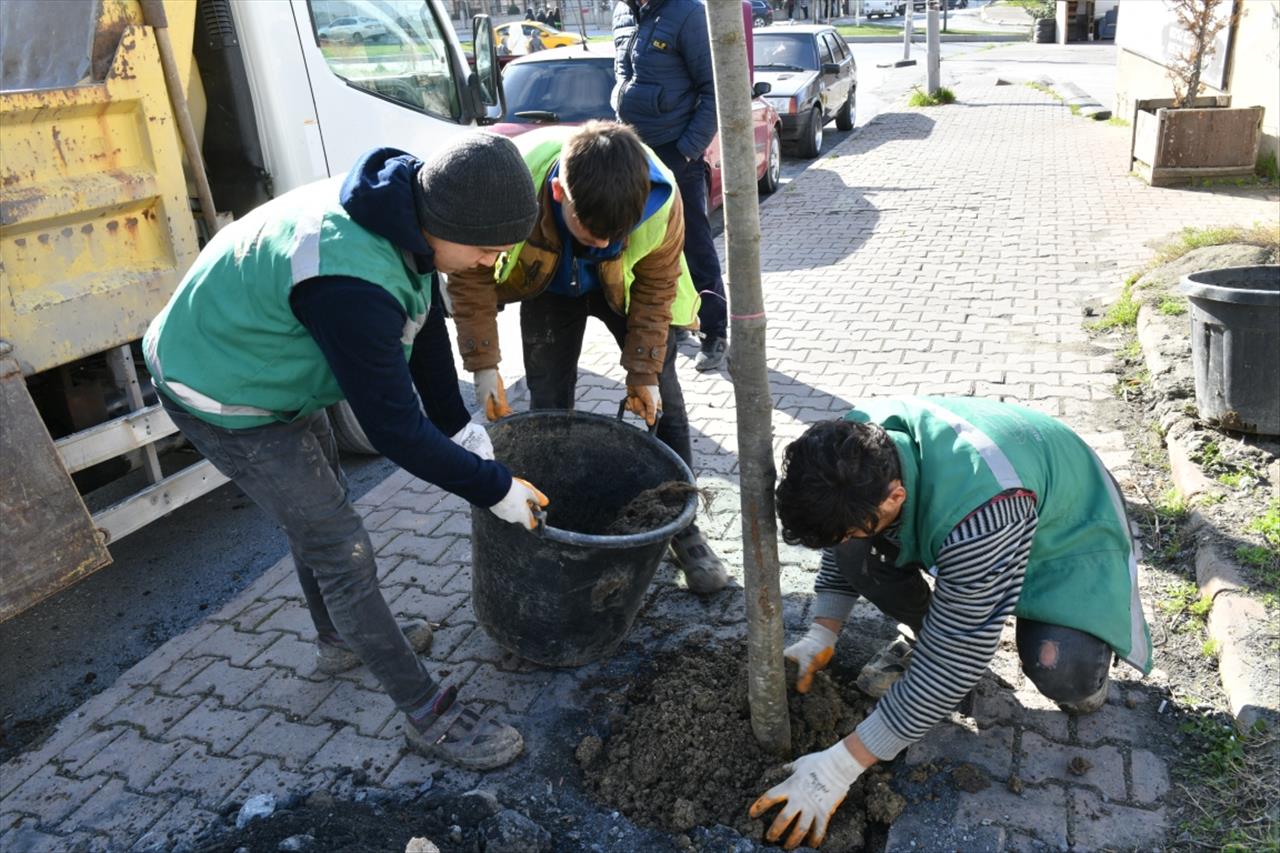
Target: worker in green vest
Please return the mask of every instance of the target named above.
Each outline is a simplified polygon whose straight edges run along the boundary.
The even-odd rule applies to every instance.
[[[833,656],[837,635],[859,594],[914,633],[913,641],[900,637],[861,670],[858,686],[881,701],[853,733],[828,749],[797,758],[789,778],[760,797],[750,808],[754,818],[783,803],[766,834],[789,847],[821,844],[830,818],[852,785],[871,764],[890,759],[923,736],[971,692],[995,654],[1006,618],[1016,616],[1016,638],[1024,673],[1043,694],[1071,714],[1088,714],[1105,704],[1113,656],[1147,674],[1152,664],[1152,648],[1138,593],[1138,549],[1131,536],[1122,493],[1095,453],[1071,430],[1051,417],[1010,404],[969,398],[916,397],[873,400],[852,410],[842,421],[818,423],[787,447],[776,504],[786,542],[824,550],[811,628],[784,652],[797,666],[797,690],[804,693]],[[923,578],[926,571],[937,578],[932,590]]]
[[[522,736],[484,706],[456,701],[456,687],[435,682],[417,655],[431,643],[431,627],[422,619],[398,625],[380,591],[373,546],[348,493],[325,408],[345,398],[374,448],[414,475],[528,529],[536,525],[531,505],[548,503],[543,494],[496,462],[485,429],[474,423],[460,397],[442,306],[433,297],[438,272],[450,273],[493,260],[529,235],[538,206],[521,156],[510,140],[492,134],[467,133],[444,145],[426,162],[393,148],[376,149],[363,155],[348,174],[306,185],[268,202],[219,232],[205,247],[143,339],[146,362],[165,409],[187,439],[279,523],[287,535],[297,574],[317,633],[317,670],[327,675],[365,663],[406,718],[404,732],[412,749],[475,770],[507,764],[521,752]]]
[[[558,127],[530,131],[516,140],[538,193],[539,213],[532,233],[501,261],[449,276],[447,291],[465,369],[473,371],[477,396],[491,420],[510,412],[498,367],[500,360],[496,315],[500,305],[519,301],[525,373],[533,409],[573,409],[579,359],[587,317],[600,319],[619,344],[626,381],[626,407],[656,426],[656,435],[693,469],[688,419],[675,363],[675,328],[697,326],[698,298],[683,257],[684,219],[679,190],[671,173],[626,124],[594,120],[578,128]],[[674,536],[670,549],[692,592],[705,595],[719,591],[727,582],[727,571],[695,523]]]

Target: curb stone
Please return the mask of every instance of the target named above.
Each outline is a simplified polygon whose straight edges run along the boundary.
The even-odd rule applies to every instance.
[[[1253,669],[1246,640],[1255,625],[1264,624],[1266,613],[1261,603],[1246,595],[1247,587],[1234,563],[1204,530],[1209,525],[1198,510],[1190,509],[1189,523],[1197,538],[1194,562],[1197,587],[1201,596],[1210,596],[1213,602],[1207,619],[1207,634],[1219,647],[1218,661],[1219,677],[1238,727],[1242,730],[1250,729],[1267,706],[1264,698],[1254,686]],[[1191,419],[1180,415],[1162,424],[1175,491],[1188,503],[1198,496],[1212,491],[1213,484],[1194,461],[1181,438],[1185,430],[1175,428]],[[1137,334],[1146,367],[1153,375],[1167,371],[1171,367],[1154,344],[1156,331],[1151,319],[1151,308],[1144,304],[1139,309]]]

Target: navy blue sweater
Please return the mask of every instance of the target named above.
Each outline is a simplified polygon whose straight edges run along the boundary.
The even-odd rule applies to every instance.
[[[417,477],[456,494],[477,505],[488,508],[503,498],[511,485],[511,474],[502,464],[481,459],[449,439],[471,419],[459,392],[452,348],[438,294],[434,293],[427,321],[416,336],[409,361],[405,360],[401,338],[407,317],[396,300],[379,285],[355,277],[327,276],[310,279],[295,286],[290,296],[291,309],[317,343],[371,444],[381,453]],[[368,152],[354,166],[342,188],[340,201],[354,221],[411,254],[418,273],[434,272],[432,253],[417,223],[411,185],[422,162],[396,149],[384,148]]]

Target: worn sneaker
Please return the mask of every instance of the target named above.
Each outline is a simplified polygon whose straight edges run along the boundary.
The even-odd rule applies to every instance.
[[[707,372],[719,369],[723,363],[728,349],[728,341],[722,337],[707,337],[703,342],[700,351],[695,360],[695,369],[701,372]]]
[[[856,681],[856,686],[864,693],[874,698],[879,698],[885,695],[896,681],[901,678],[909,666],[914,649],[914,645],[904,637],[899,636],[881,651],[863,667]]]
[[[346,671],[354,668],[362,663],[358,655],[340,637],[332,640],[317,639],[316,671],[323,674],[334,674]],[[411,620],[398,625],[415,653],[422,653],[430,647],[433,636],[431,626],[425,620]]]
[[[679,568],[684,572],[688,589],[698,595],[708,595],[719,591],[725,587],[728,581],[727,569],[711,548],[706,539],[696,525],[692,524],[672,538],[671,547],[673,558]]]
[[[523,738],[515,728],[499,721],[492,711],[456,701],[456,687],[450,686],[438,691],[421,713],[406,714],[405,737],[409,747],[423,756],[443,760],[463,768],[475,770],[489,770],[508,764],[520,755],[523,747]]]
[[[1060,709],[1070,715],[1079,716],[1090,714],[1098,710],[1105,704],[1108,693],[1108,684],[1105,680],[1099,690],[1079,701],[1071,703],[1058,702]]]

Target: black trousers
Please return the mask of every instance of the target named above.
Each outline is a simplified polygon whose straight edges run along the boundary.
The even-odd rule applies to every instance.
[[[727,305],[725,289],[710,223],[707,214],[707,164],[701,155],[692,160],[686,160],[678,151],[674,142],[655,147],[654,151],[675,176],[682,201],[685,223],[685,239],[684,254],[694,286],[702,296],[699,317],[701,331],[709,338],[727,338]]]
[[[602,321],[622,349],[627,331],[627,318],[614,312],[599,289],[578,297],[567,297],[545,292],[536,298],[521,303],[521,325],[526,381],[530,393],[532,409],[573,409],[580,353],[587,319],[592,316]],[[658,381],[663,413],[656,431],[657,438],[671,448],[693,470],[688,419],[681,387],[675,367],[676,343],[673,331],[669,329],[665,355]]]
[[[1016,621],[1016,640],[1023,671],[1042,694],[1055,702],[1074,703],[1093,695],[1105,684],[1109,674],[1113,652],[1107,644],[1095,636],[1075,629],[1019,617]],[[910,626],[918,636],[930,605],[932,592],[924,577],[925,567],[919,564],[895,565],[896,547],[882,538],[850,540],[834,548],[837,566],[850,586],[892,619]],[[876,547],[877,557],[870,554],[872,545]]]

